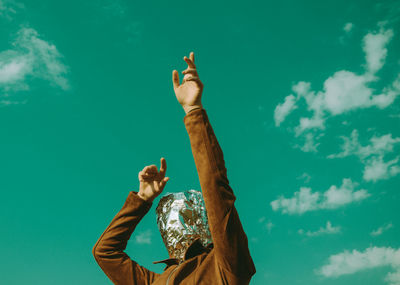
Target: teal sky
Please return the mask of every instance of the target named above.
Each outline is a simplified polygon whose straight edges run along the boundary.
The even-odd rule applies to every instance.
[[[146,165],[159,164],[161,156],[167,159],[168,192],[200,188],[187,134],[183,122],[184,112],[176,100],[171,83],[172,69],[181,71],[186,68],[183,56],[194,50],[200,77],[204,84],[203,103],[224,153],[229,179],[237,199],[236,205],[249,240],[250,250],[258,271],[250,284],[400,285],[400,217],[398,213],[400,181],[400,6],[398,1],[343,0],[329,1],[177,1],[77,0],[63,1],[28,1],[0,0],[0,171],[1,279],[1,284],[111,284],[92,256],[92,247],[123,204],[129,192],[138,190],[138,172]],[[155,205],[137,227],[126,250],[132,259],[154,271],[161,272],[164,266],[151,263],[167,257],[155,220]]]

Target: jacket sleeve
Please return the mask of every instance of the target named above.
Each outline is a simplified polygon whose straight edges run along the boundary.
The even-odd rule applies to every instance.
[[[149,210],[152,204],[145,201],[139,197],[135,192],[131,191],[128,196],[123,206],[100,237],[94,246],[92,252],[96,261],[104,272],[114,284],[121,285],[146,284],[150,284],[160,275],[141,266],[131,259],[124,251],[126,249],[127,243],[132,233],[137,225],[143,217]]]
[[[248,248],[248,241],[243,229],[236,209],[234,203],[236,198],[229,184],[222,150],[220,147],[205,110],[203,109],[195,109],[186,114],[184,121],[186,129],[188,133],[201,187],[205,202],[210,230],[211,231],[215,252],[219,265],[224,269],[240,277],[251,277],[255,272],[255,267]]]

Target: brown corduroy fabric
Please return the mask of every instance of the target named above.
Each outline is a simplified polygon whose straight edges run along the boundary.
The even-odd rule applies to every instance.
[[[184,116],[184,122],[188,133],[193,154],[207,211],[209,225],[214,243],[204,248],[198,239],[186,250],[185,259],[180,265],[176,259],[171,258],[154,263],[163,262],[167,265],[163,273],[159,274],[151,271],[133,261],[124,251],[131,234],[144,215],[149,211],[151,204],[138,197],[136,192],[130,192],[122,208],[114,218],[94,246],[92,252],[98,264],[113,283],[118,285],[147,284],[159,285],[164,284],[227,284],[231,285],[240,284],[249,284],[251,278],[256,272],[254,264],[249,252],[247,237],[243,229],[234,204],[236,198],[229,184],[223,154],[210,123],[205,109],[194,109]]]

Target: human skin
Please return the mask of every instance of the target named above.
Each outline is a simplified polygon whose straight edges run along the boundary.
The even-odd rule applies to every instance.
[[[199,108],[202,108],[201,97],[203,89],[203,83],[200,81],[194,61],[194,54],[192,51],[188,57],[184,56],[184,61],[188,64],[187,68],[182,73],[184,76],[181,84],[180,82],[179,75],[177,70],[173,70],[172,75],[173,88],[178,101],[183,108],[186,114],[192,110]],[[154,165],[145,166],[142,171],[139,172],[138,176],[140,184],[139,189],[138,196],[146,201],[151,202],[159,195],[161,194],[169,178],[170,177],[165,177],[167,166],[165,158],[163,156],[160,160],[160,170],[158,171],[157,166],[153,164]]]

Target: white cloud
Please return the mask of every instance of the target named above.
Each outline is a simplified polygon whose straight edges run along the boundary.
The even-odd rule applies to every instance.
[[[359,141],[359,135],[357,130],[353,130],[350,137],[341,136],[344,142],[341,147],[343,152],[329,155],[328,158],[341,158],[353,155],[359,157],[364,166],[363,178],[367,181],[375,181],[390,178],[400,173],[400,168],[397,164],[400,157],[397,157],[392,160],[385,162],[384,160],[384,156],[393,151],[395,145],[400,143],[400,138],[393,138],[391,133],[380,136],[374,136],[370,138],[370,144],[363,146]]]
[[[368,80],[365,76],[356,74],[349,71],[343,70],[335,73],[324,82],[324,93],[320,93],[324,104],[320,106],[333,115],[338,115],[354,109],[371,107],[372,89],[367,86]]]
[[[358,75],[350,71],[342,70],[337,72],[325,80],[322,91],[317,92],[310,90],[304,95],[298,92],[297,100],[304,97],[308,107],[308,110],[313,112],[312,117],[300,117],[299,124],[295,129],[296,135],[300,135],[305,131],[313,129],[317,129],[321,130],[325,129],[325,122],[329,116],[336,116],[353,110],[367,108],[374,106],[383,109],[393,103],[396,97],[400,95],[400,75],[393,81],[391,85],[386,87],[379,94],[374,94],[374,89],[368,85],[377,79],[369,74]],[[296,108],[295,102],[291,102],[290,112]],[[283,116],[277,125],[280,125],[289,112],[286,112],[284,118]],[[297,84],[304,84],[304,82],[300,82]]]
[[[26,75],[32,72],[32,68],[31,64],[26,56],[21,56],[11,52],[4,52],[0,54],[0,86],[4,84],[13,84],[20,81],[24,79]]]
[[[343,28],[343,30],[347,33],[348,33],[353,29],[354,25],[350,22],[349,22],[345,24]]]
[[[53,85],[57,86],[66,91],[69,87],[68,81],[65,76],[67,72],[67,67],[61,62],[62,56],[54,45],[49,43],[45,40],[41,39],[37,31],[31,28],[23,27],[18,32],[15,40],[12,44],[14,49],[0,52],[0,89],[3,89],[4,93],[8,94],[12,92],[29,89],[29,81],[36,78],[47,80]]]
[[[315,136],[313,133],[307,133],[305,136],[305,141],[304,145],[300,146],[299,146],[303,152],[317,152],[317,148],[320,143],[316,143]]]
[[[365,54],[365,59],[364,72],[360,74],[346,70],[340,70],[334,73],[325,80],[323,84],[323,89],[318,91],[312,90],[310,82],[301,81],[293,85],[292,88],[294,95],[287,96],[282,104],[278,104],[275,110],[274,117],[276,126],[280,126],[285,120],[294,110],[299,109],[299,102],[304,99],[307,107],[307,111],[310,112],[310,116],[300,116],[299,123],[294,129],[295,135],[298,136],[310,133],[316,134],[325,130],[325,125],[328,118],[347,113],[355,110],[376,107],[382,109],[391,105],[400,94],[400,74],[398,74],[392,83],[378,91],[370,85],[378,83],[379,78],[375,75],[384,65],[388,52],[387,47],[393,36],[393,31],[390,29],[384,29],[382,24],[378,32],[369,32],[363,39],[363,50]],[[305,146],[302,150],[308,152],[310,148]],[[309,144],[309,139],[304,142]]]
[[[363,179],[367,181],[372,181],[376,182],[376,181],[384,179],[388,179],[397,175],[400,173],[400,168],[397,164],[398,160],[399,160],[399,156],[392,160],[385,162],[384,163],[382,156],[374,157],[367,161],[365,166],[363,175]]]
[[[135,242],[139,244],[151,244],[151,240],[152,234],[151,230],[146,230],[146,231],[139,233],[135,235]]]
[[[384,155],[388,153],[393,152],[394,146],[400,142],[400,138],[392,138],[392,134],[383,135],[379,137],[374,135],[370,139],[370,144],[365,146],[361,145],[359,141],[359,135],[358,130],[354,129],[349,137],[341,136],[344,142],[341,147],[343,151],[337,154],[328,155],[328,158],[340,158],[352,155],[357,155],[360,159],[364,159],[374,155]]]
[[[363,189],[355,191],[355,188],[359,185],[356,183],[351,181],[351,179],[346,178],[342,180],[342,184],[339,188],[333,184],[326,192],[316,192],[313,193],[311,188],[307,187],[301,187],[299,191],[295,192],[292,198],[286,198],[282,196],[270,203],[273,210],[276,211],[280,211],[285,214],[302,214],[309,211],[313,211],[325,209],[335,209],[367,198],[371,195],[367,191]]]
[[[344,275],[353,274],[357,272],[380,267],[387,266],[391,267],[394,271],[388,274],[385,279],[386,282],[391,285],[400,285],[400,249],[394,249],[390,247],[370,247],[362,252],[355,250],[351,252],[346,250],[343,252],[329,257],[328,263],[319,269],[317,273],[329,278],[334,277],[338,277]]]
[[[387,50],[386,46],[393,37],[393,31],[389,29],[390,30],[385,30],[381,27],[380,31],[376,33],[369,33],[364,37],[363,41],[364,45],[363,44],[363,49],[366,55],[367,70],[373,74],[380,70],[384,64],[387,54]]]
[[[276,126],[279,126],[281,122],[283,122],[288,114],[298,107],[295,105],[296,101],[295,97],[292,95],[288,95],[285,99],[284,103],[280,104],[277,105],[274,112],[274,117]]]
[[[382,226],[377,229],[372,231],[370,234],[372,236],[378,236],[382,234],[384,232],[392,228],[393,226],[393,225],[391,222],[387,224]]]
[[[337,234],[341,232],[341,227],[339,226],[333,227],[330,221],[327,221],[326,227],[320,227],[317,231],[311,232],[313,231],[309,231],[305,232],[303,229],[299,229],[298,233],[302,235],[304,234],[307,236],[311,237],[323,235],[332,234]]]

